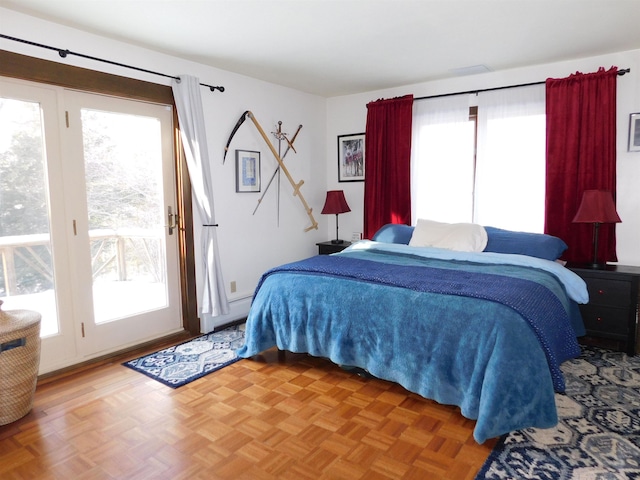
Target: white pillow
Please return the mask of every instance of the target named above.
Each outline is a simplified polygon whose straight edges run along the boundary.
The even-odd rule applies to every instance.
[[[474,252],[482,252],[486,246],[488,239],[487,233],[483,226],[469,223],[457,223],[453,224],[437,222],[424,219],[418,219],[417,224],[413,232],[409,245],[412,246],[424,246],[441,248],[459,251]]]

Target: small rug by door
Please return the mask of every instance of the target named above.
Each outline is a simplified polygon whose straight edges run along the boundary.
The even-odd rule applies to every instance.
[[[582,353],[579,358],[565,362],[561,366],[566,382],[566,394],[556,394],[559,422],[556,427],[549,429],[528,429],[512,432],[502,437],[477,475],[476,480],[500,479],[575,480],[597,480],[640,479],[640,356],[630,357],[620,352],[614,352],[593,347],[582,347]]]
[[[172,388],[176,388],[222,368],[239,360],[235,351],[244,344],[245,334],[245,324],[228,327],[220,331],[206,334],[191,340],[130,361],[124,362],[123,365],[146,375]]]

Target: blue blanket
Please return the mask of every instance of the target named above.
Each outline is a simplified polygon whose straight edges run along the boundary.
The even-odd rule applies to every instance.
[[[510,266],[507,273],[498,266],[486,267],[492,274],[477,265],[454,264],[425,266],[426,260],[403,257],[364,259],[370,253],[316,257],[266,272],[257,288],[247,323],[246,342],[239,355],[247,358],[277,344],[278,348],[330,358],[334,363],[363,367],[377,377],[397,382],[410,390],[442,403],[459,405],[464,416],[477,420],[474,436],[478,442],[515,429],[530,427],[549,427],[558,422],[553,391],[564,387],[557,364],[580,353],[568,315],[572,301],[567,299],[562,286],[545,272],[527,272],[527,280],[516,278]]]

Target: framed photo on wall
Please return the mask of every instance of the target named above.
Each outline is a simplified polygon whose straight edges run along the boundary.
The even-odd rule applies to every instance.
[[[261,186],[260,152],[243,150],[236,150],[236,192],[241,193],[260,192]]]
[[[640,152],[640,113],[630,113],[629,130],[629,135],[628,152]]]
[[[360,133],[356,134],[342,135],[338,137],[338,178],[339,182],[347,182],[364,181],[365,177],[365,133]]]

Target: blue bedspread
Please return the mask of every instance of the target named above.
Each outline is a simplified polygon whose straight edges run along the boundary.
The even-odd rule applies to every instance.
[[[247,323],[245,346],[238,352],[241,357],[252,356],[275,345],[282,349],[326,357],[338,364],[359,366],[378,377],[399,383],[409,390],[442,403],[458,405],[465,417],[477,419],[474,436],[478,443],[518,428],[552,426],[558,423],[553,390],[563,390],[563,381],[558,364],[580,353],[570,318],[575,302],[567,297],[564,286],[551,272],[525,267],[520,278],[516,273],[520,266],[418,258],[405,252],[348,250],[339,255],[316,257],[272,270],[264,275],[256,291]]]

